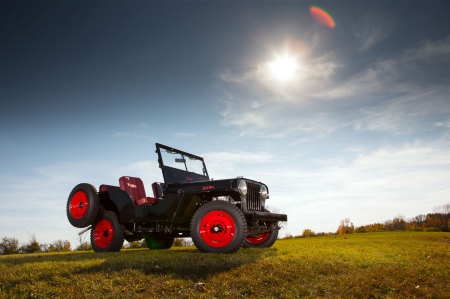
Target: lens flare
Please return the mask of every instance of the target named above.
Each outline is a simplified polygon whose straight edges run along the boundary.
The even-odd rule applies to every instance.
[[[332,17],[324,10],[318,7],[312,6],[310,8],[310,13],[313,18],[320,24],[328,28],[334,28],[336,24]]]

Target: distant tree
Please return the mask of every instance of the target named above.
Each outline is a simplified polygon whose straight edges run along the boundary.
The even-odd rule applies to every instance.
[[[403,231],[405,230],[406,222],[404,219],[404,216],[400,215],[399,215],[395,217],[394,218],[391,222],[392,228],[392,230],[397,231]]]
[[[141,240],[139,241],[127,242],[129,243],[125,245],[125,248],[129,249],[138,248],[145,248],[147,247],[144,241],[145,240]]]
[[[179,247],[183,246],[183,239],[181,238],[175,238],[173,245],[175,247]]]
[[[50,246],[49,251],[54,252],[67,251],[71,251],[71,245],[69,241],[67,240],[62,240],[61,239],[54,241]]]
[[[443,205],[435,207],[433,210],[433,211],[440,219],[442,223],[442,230],[445,231],[449,231],[449,227],[448,223],[450,219],[450,203],[448,203]]]
[[[426,219],[426,215],[422,214],[418,215],[414,217],[410,220],[410,222],[414,222],[417,226],[422,226],[424,223]]]
[[[51,251],[50,250],[50,245],[46,243],[42,243],[44,244],[40,244],[40,251],[44,253],[47,252]]]
[[[426,219],[424,225],[424,226],[428,231],[432,230],[433,231],[439,231],[443,230],[446,226],[445,222],[444,224],[443,222],[442,215],[439,213],[430,213],[426,215]]]
[[[91,243],[89,242],[85,242],[80,244],[74,249],[77,251],[88,251],[93,249]]]
[[[30,238],[29,242],[24,244],[19,248],[19,252],[24,253],[36,253],[41,251],[40,245],[36,238],[37,237],[33,234],[30,234]]]
[[[354,233],[355,228],[354,227],[353,222],[352,224],[349,218],[345,218],[340,221],[340,224],[337,231],[338,234],[347,234]]]
[[[302,233],[302,237],[306,238],[307,237],[313,237],[317,235],[310,229],[304,229],[304,231]]]
[[[85,229],[81,229],[83,230],[76,231],[76,236],[78,240],[78,244],[75,249],[77,251],[87,251],[92,250],[92,246],[91,243],[86,240],[86,239],[89,234],[88,233],[87,235]],[[85,231],[84,233],[80,233],[84,231]]]
[[[15,254],[19,252],[19,243],[17,239],[15,238],[8,238],[5,236],[0,243],[0,254]]]

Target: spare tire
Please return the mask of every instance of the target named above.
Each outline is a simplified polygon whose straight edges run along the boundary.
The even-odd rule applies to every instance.
[[[97,191],[95,187],[89,184],[85,183],[81,183],[74,187],[69,196],[66,209],[68,221],[74,226],[78,228],[83,228],[93,224],[96,219],[99,210],[100,202],[99,196]]]

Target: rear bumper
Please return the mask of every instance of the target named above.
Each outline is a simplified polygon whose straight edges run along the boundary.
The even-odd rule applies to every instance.
[[[278,221],[287,221],[287,215],[285,214],[278,214],[269,212],[265,212],[253,211],[245,215],[245,217],[250,220],[254,220],[269,221],[273,222]]]

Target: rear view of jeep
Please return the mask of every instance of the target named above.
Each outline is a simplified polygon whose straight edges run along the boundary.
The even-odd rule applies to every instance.
[[[153,182],[152,187],[153,197],[148,197],[141,178],[126,176],[119,178],[119,185],[100,185],[98,191],[94,186],[84,183],[75,186],[68,198],[66,211],[69,222],[76,227],[91,231],[91,242],[94,250],[98,252],[120,251],[124,240],[135,241],[144,239],[148,249],[169,249],[176,238],[191,237],[194,244],[201,252],[216,253],[233,253],[241,248],[264,247],[271,247],[277,239],[280,221],[287,221],[287,215],[268,212],[266,202],[269,197],[269,188],[264,183],[241,177],[211,181],[203,158],[157,143],[156,152],[164,182]]]

